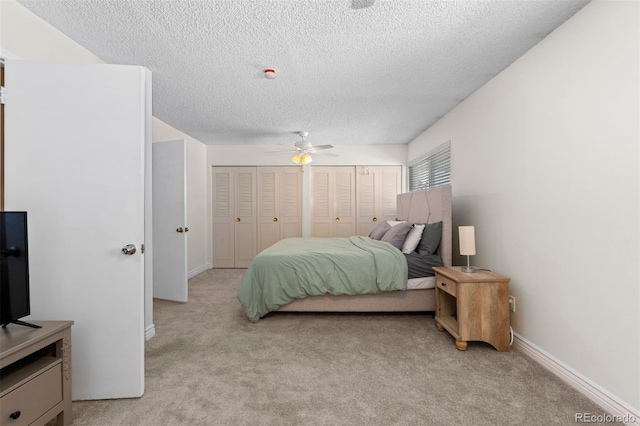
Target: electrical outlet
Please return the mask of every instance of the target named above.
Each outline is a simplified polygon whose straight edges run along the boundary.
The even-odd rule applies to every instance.
[[[514,296],[509,296],[509,309],[511,312],[515,312],[516,303],[515,298]]]

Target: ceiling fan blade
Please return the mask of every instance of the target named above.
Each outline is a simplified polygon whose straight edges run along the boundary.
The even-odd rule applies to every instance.
[[[289,145],[280,143],[276,144],[290,149],[285,150],[265,152],[265,154],[290,153],[294,153],[299,152],[302,150],[298,147],[293,145]]]
[[[311,150],[320,150],[334,148],[332,145],[328,144],[326,145],[316,145],[312,146]]]
[[[323,156],[334,157],[338,157],[339,155],[335,153],[331,152],[323,151],[321,152],[317,152],[312,154],[315,156]]]
[[[354,9],[361,9],[369,7],[373,5],[375,1],[376,0],[352,0],[351,3],[351,8]]]
[[[276,154],[289,153],[293,153],[297,151],[297,150],[292,149],[290,150],[286,150],[274,151],[264,152],[264,154]]]

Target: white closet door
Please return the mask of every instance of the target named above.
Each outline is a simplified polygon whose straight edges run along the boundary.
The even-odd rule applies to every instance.
[[[272,245],[280,239],[281,228],[280,213],[280,187],[281,181],[280,168],[259,167],[257,171],[257,204],[258,208],[257,219],[257,251],[258,253]]]
[[[401,180],[402,166],[377,166],[376,175],[381,175],[380,184],[380,202],[378,206],[377,214],[378,220],[395,220],[397,212],[397,196],[401,191]]]
[[[235,207],[235,267],[242,268],[248,267],[252,259],[257,253],[256,192],[256,167],[235,167],[236,180],[234,189]]]
[[[335,190],[334,194],[334,229],[333,236],[340,237],[348,237],[356,234],[355,176],[355,168],[351,167],[337,167],[334,173],[334,186]]]
[[[382,220],[394,220],[396,216],[396,199],[397,195],[401,190],[401,166],[357,166],[356,171],[357,220],[357,231],[358,235],[368,235],[378,222]]]
[[[213,167],[212,175],[213,201],[212,211],[213,215],[213,227],[212,231],[213,235],[213,267],[220,268],[233,268],[235,265],[235,215],[234,211],[235,195],[235,177],[234,168],[228,167]]]
[[[281,191],[280,198],[280,214],[278,222],[280,223],[280,239],[296,237],[301,237],[302,233],[302,169],[299,167],[287,167],[281,168],[280,175],[280,185]]]
[[[331,168],[327,167],[311,167],[311,226],[312,224],[311,235],[314,237],[328,237],[333,236],[333,194],[332,185],[333,181]]]
[[[354,235],[356,230],[355,185],[355,167],[348,166],[344,167],[312,167],[312,201],[312,237],[346,237]]]
[[[302,178],[301,167],[257,167],[257,239],[258,253],[283,238],[300,237],[302,230],[301,224],[302,220]]]
[[[357,234],[367,236],[381,218],[377,218],[376,204],[378,201],[378,196],[376,192],[376,184],[375,179],[376,175],[369,166],[359,166],[356,168],[357,206]]]

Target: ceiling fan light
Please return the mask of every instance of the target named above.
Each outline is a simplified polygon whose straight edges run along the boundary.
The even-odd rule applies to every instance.
[[[302,156],[301,161],[303,165],[307,165],[312,162],[312,157],[307,153],[306,153]]]
[[[292,161],[296,164],[300,164],[301,160],[301,154],[299,153],[293,156]]]

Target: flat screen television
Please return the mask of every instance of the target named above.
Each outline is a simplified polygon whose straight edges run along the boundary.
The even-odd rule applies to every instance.
[[[0,215],[0,322],[4,328],[9,322],[40,329],[40,326],[24,322],[18,319],[30,315],[29,272],[28,239],[27,226],[27,212],[10,212],[2,211]]]

